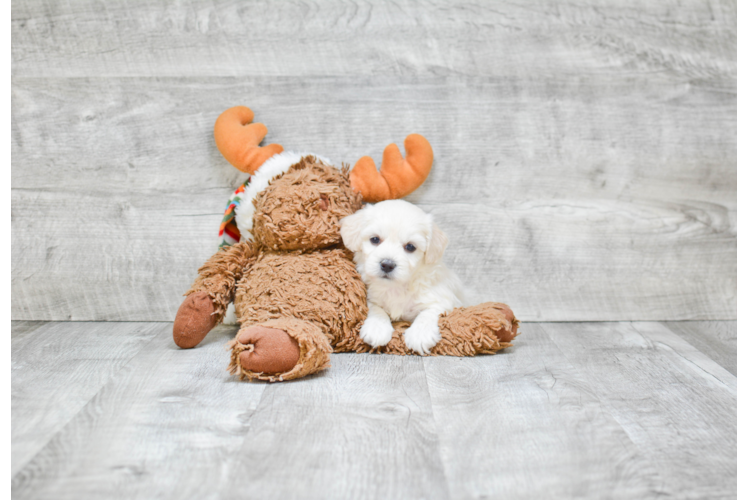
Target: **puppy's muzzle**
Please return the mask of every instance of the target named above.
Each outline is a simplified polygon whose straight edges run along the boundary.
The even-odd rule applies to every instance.
[[[380,267],[383,272],[387,275],[393,271],[396,267],[396,263],[392,260],[388,259],[385,259],[380,262]]]

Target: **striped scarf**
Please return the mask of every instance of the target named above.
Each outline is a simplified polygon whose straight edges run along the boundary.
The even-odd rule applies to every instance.
[[[225,210],[224,215],[219,230],[219,248],[232,245],[237,243],[241,240],[241,235],[236,223],[235,216],[236,207],[240,204],[241,200],[240,196],[251,182],[251,177],[237,189],[229,200]]]

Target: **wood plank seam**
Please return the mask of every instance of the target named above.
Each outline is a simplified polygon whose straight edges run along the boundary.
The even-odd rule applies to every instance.
[[[63,432],[78,415],[89,405],[90,401],[93,401],[112,381],[116,380],[117,376],[113,374],[110,378],[105,381],[91,397],[88,403],[82,406],[78,413],[71,415],[57,431],[47,439],[45,443],[41,445],[38,452],[27,460],[17,467],[13,463],[13,468],[19,471],[12,477],[12,481],[26,468],[29,463],[33,462],[34,458],[58,435]],[[155,332],[153,338],[144,345],[126,361],[122,365],[121,370],[126,370],[131,363],[136,358],[153,343],[158,340]]]

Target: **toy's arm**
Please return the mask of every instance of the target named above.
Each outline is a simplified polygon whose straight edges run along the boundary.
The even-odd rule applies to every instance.
[[[182,348],[191,348],[200,343],[211,329],[224,318],[228,304],[233,301],[237,283],[245,273],[254,263],[257,257],[257,250],[253,242],[244,241],[229,247],[225,247],[212,256],[199,270],[199,276],[185,295],[187,296],[178,311],[174,323],[173,335],[175,343]]]

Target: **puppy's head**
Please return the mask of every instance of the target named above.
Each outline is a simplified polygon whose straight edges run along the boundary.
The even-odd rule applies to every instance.
[[[401,200],[389,200],[368,206],[341,220],[341,234],[345,246],[354,253],[354,259],[364,282],[368,285],[378,281],[397,283],[407,283],[419,268],[438,263],[441,259],[448,242],[446,235],[434,224],[431,216],[414,205]]]

